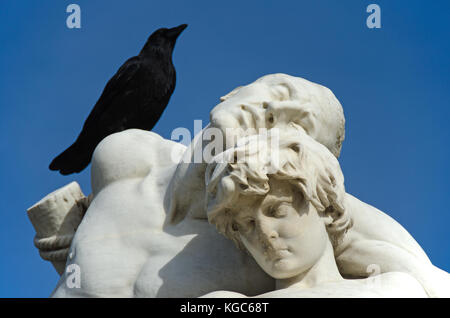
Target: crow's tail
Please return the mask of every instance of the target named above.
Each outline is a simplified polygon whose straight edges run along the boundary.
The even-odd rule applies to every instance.
[[[63,152],[54,159],[49,166],[49,170],[59,171],[63,175],[68,175],[68,174],[81,172],[90,163],[93,151],[89,145],[85,145],[82,141],[77,140],[76,142]]]

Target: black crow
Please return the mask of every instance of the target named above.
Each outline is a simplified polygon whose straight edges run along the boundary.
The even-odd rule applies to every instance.
[[[64,175],[82,171],[90,163],[93,152],[102,139],[111,134],[132,128],[148,130],[152,129],[159,119],[168,103],[175,87],[176,79],[176,73],[172,61],[172,53],[177,38],[188,25],[183,24],[177,27],[168,29],[164,28],[159,29],[151,35],[138,55],[127,60],[107,83],[100,97],[85,122],[82,130],[75,142],[67,149],[52,161],[49,168],[58,171]]]

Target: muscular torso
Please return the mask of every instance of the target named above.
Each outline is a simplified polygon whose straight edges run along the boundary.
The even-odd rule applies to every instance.
[[[67,275],[63,274],[53,295],[55,297],[87,296],[94,297],[197,297],[216,290],[225,289],[255,295],[274,289],[274,280],[265,274],[247,254],[237,249],[232,242],[217,233],[216,229],[205,220],[198,220],[188,217],[176,225],[167,222],[164,201],[168,184],[175,168],[175,164],[171,162],[170,151],[174,146],[153,133],[132,130],[113,135],[101,143],[95,153],[92,174],[97,179],[93,182],[94,198],[82,222],[78,228],[71,247],[72,258],[68,260],[68,264],[78,264],[81,270],[81,288],[69,288],[66,283]],[[126,151],[116,152],[126,144]],[[139,151],[133,152],[132,147],[138,147]]]
[[[108,137],[100,143],[94,154],[91,173],[94,198],[74,237],[69,258],[66,264],[78,264],[81,271],[81,288],[69,288],[67,284],[67,274],[63,274],[52,296],[59,297],[95,296],[116,297],[195,297],[219,290],[227,290],[251,296],[259,295],[274,290],[275,281],[264,273],[250,256],[236,248],[232,242],[219,235],[214,227],[204,219],[195,219],[191,216],[203,213],[192,213],[175,225],[170,222],[167,210],[171,197],[167,190],[175,170],[177,161],[185,150],[184,146],[168,141],[153,133],[139,130],[128,130]],[[347,194],[346,206],[354,217],[354,225],[347,234],[344,241],[335,251],[336,260],[340,271],[346,278],[366,277],[370,274],[368,266],[376,264],[382,273],[397,271],[407,273],[417,279],[431,296],[448,295],[449,276],[432,265],[420,247],[402,226],[380,211]],[[194,196],[191,192],[186,191],[186,196]]]

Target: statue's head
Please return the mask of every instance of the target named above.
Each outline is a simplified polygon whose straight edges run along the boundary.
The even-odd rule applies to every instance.
[[[209,163],[206,173],[207,201],[207,213],[209,221],[216,226],[221,233],[232,240],[240,247],[248,251],[262,268],[271,276],[279,279],[291,277],[302,272],[316,263],[329,242],[336,246],[352,223],[344,207],[345,192],[343,175],[336,158],[323,146],[312,139],[302,131],[292,128],[288,134],[284,133],[280,136],[276,151],[272,142],[268,140],[265,144],[260,138],[252,138],[246,145],[229,149],[230,157],[241,158],[233,163]]]
[[[189,164],[180,164],[175,174],[172,195],[168,201],[171,221],[175,223],[181,221],[187,213],[197,218],[205,218],[204,204],[203,200],[204,196],[203,181],[205,164],[196,164],[194,157],[197,149],[206,149],[209,145],[211,139],[202,137],[207,132],[219,131],[222,138],[219,152],[234,146],[236,141],[241,137],[257,134],[261,128],[269,130],[276,129],[283,131],[294,125],[324,146],[337,158],[340,153],[345,133],[345,120],[342,107],[334,95],[328,88],[308,81],[304,79],[283,74],[270,74],[262,77],[248,85],[236,88],[221,99],[221,103],[215,106],[210,113],[210,125],[198,135],[186,153],[186,157],[191,160]],[[189,188],[190,196],[184,195]],[[218,140],[214,139],[213,144]]]
[[[292,122],[298,124],[311,137],[326,147],[338,158],[345,135],[345,121],[342,106],[332,92],[327,88],[304,79],[284,74],[270,74],[262,77],[249,85],[238,87],[222,98],[220,103],[210,112],[210,120],[211,126],[222,130],[224,134],[227,128],[236,129],[238,137],[244,137],[238,132],[239,129],[264,128],[270,129],[275,127],[282,128]]]

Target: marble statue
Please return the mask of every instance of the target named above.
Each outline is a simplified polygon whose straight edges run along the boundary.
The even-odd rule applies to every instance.
[[[345,192],[342,173],[337,160],[345,134],[345,119],[340,103],[329,89],[303,79],[283,74],[272,74],[233,90],[211,111],[209,124],[194,139],[189,147],[163,138],[152,132],[133,129],[107,136],[97,147],[93,155],[91,171],[92,195],[85,197],[75,182],[48,195],[28,210],[29,217],[36,230],[35,244],[43,258],[50,261],[61,276],[52,297],[241,297],[245,296],[292,297],[450,297],[450,275],[434,266],[419,245],[403,227],[386,214]],[[257,157],[249,155],[241,162],[229,154],[246,153],[242,145],[252,145],[258,140],[275,139],[258,133],[262,129],[279,133],[278,144],[256,143],[264,146]],[[267,201],[276,201],[283,211],[270,209],[271,213],[282,213],[286,218],[269,217],[264,228],[260,219]],[[222,137],[222,150],[214,149],[209,156],[197,157],[198,152],[204,153],[212,143],[211,134]],[[271,245],[267,232],[280,226],[290,235],[288,240],[278,231],[279,245]],[[68,284],[75,264],[79,271],[79,284]],[[248,217],[254,223],[251,235],[243,221]],[[331,285],[337,293],[329,293]]]
[[[270,143],[265,147],[261,147],[266,141],[250,140],[248,144],[232,149],[236,153],[244,153],[243,160],[234,162],[213,163],[208,166],[206,174],[207,182],[207,212],[210,222],[216,225],[219,231],[236,243],[238,247],[247,251],[267,274],[276,279],[276,290],[258,296],[268,297],[427,297],[426,292],[419,282],[409,274],[398,272],[385,273],[364,279],[346,279],[342,277],[336,263],[334,250],[341,244],[347,232],[352,227],[352,215],[346,210],[344,180],[338,161],[326,148],[304,133],[302,129],[294,129],[289,133],[285,132],[280,137],[279,150],[276,154],[281,162],[276,165],[277,169],[270,171],[274,155],[270,150]],[[235,292],[218,291],[209,294],[204,297],[241,297],[246,296]],[[257,150],[251,153],[252,148]]]

